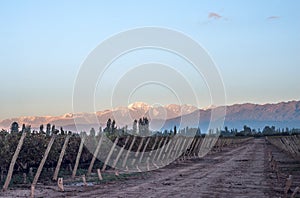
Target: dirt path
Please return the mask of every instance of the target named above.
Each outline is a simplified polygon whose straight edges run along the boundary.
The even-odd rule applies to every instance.
[[[182,162],[176,162],[161,169],[153,171],[149,174],[143,174],[137,178],[124,181],[118,181],[102,185],[86,187],[66,187],[66,192],[63,193],[46,189],[37,193],[41,196],[50,197],[147,197],[283,197],[283,185],[286,174],[282,173],[281,178],[277,179],[276,174],[271,171],[268,160],[268,152],[271,150],[276,158],[280,159],[279,166],[285,166],[289,163],[295,165],[293,175],[296,175],[296,181],[300,180],[299,166],[298,162],[291,161],[288,156],[269,144],[263,139],[254,139],[237,147],[228,148],[221,152],[210,154],[201,159],[193,159]],[[284,170],[289,172],[289,169]]]
[[[107,197],[108,195],[111,197],[272,197],[276,194],[268,182],[265,167],[266,160],[265,141],[262,139],[257,139],[237,148],[231,148],[230,151],[218,153],[207,156],[203,159],[197,160],[193,160],[178,164],[174,164],[154,172],[150,177],[145,180],[137,180],[118,185],[112,186],[112,188],[107,190],[103,189],[98,189],[88,192],[80,193],[77,197]]]

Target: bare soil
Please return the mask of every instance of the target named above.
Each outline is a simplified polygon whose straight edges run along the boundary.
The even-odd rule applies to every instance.
[[[56,186],[36,186],[36,197],[144,197],[242,197],[284,197],[284,191],[285,181],[289,174],[293,175],[292,191],[298,186],[300,186],[300,162],[294,159],[265,141],[265,138],[251,140],[241,145],[228,147],[219,152],[213,152],[201,159],[190,159],[183,161],[177,161],[163,168],[151,172],[138,174],[127,180],[114,181],[92,186],[65,186],[65,192],[60,192]],[[0,197],[30,197],[30,189],[13,189],[6,192],[1,192]],[[278,163],[279,175],[270,168],[269,155],[270,150],[273,154],[275,159]],[[289,192],[290,197],[293,192]],[[296,197],[300,197],[299,192]]]

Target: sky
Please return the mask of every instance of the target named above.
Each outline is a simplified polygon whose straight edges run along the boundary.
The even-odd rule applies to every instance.
[[[54,115],[59,115],[74,111],[72,105],[73,87],[81,65],[90,52],[106,39],[120,32],[140,27],[156,26],[171,29],[184,33],[200,44],[204,48],[214,61],[222,77],[226,93],[226,104],[243,103],[247,102],[264,104],[300,99],[300,22],[300,2],[291,0],[260,1],[256,0],[239,1],[223,0],[191,1],[60,1],[32,1],[0,1],[0,65],[1,69],[0,88],[0,119],[23,116]],[[109,100],[100,99],[112,90],[110,82],[118,72],[118,66],[127,69],[137,63],[136,57],[143,57],[145,64],[153,57],[153,63],[164,59],[169,64],[177,64],[177,68],[185,64],[176,57],[164,52],[145,50],[120,59],[113,64],[115,69],[106,75],[107,81],[106,92],[99,87],[95,94],[96,100],[95,109],[100,110],[109,108]],[[116,97],[113,103],[117,105],[125,105],[136,100],[144,100],[148,98],[150,103],[159,103],[164,104],[176,102],[175,94],[163,95],[169,91],[162,87],[158,88],[153,85],[136,95],[136,91],[131,92],[131,98]],[[200,98],[199,107],[210,106],[208,89],[202,79],[195,80],[191,71],[186,70],[188,75]]]

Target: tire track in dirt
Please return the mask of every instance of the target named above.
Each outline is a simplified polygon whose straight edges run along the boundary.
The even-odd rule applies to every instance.
[[[152,172],[149,178],[142,180],[128,181],[125,185],[111,186],[110,190],[105,192],[101,189],[90,192],[80,193],[78,197],[128,197],[216,197],[271,197],[275,196],[272,188],[277,186],[270,186],[266,173],[266,144],[264,139],[255,139],[239,147],[223,152],[211,154],[201,159],[184,162],[175,163],[161,169]]]

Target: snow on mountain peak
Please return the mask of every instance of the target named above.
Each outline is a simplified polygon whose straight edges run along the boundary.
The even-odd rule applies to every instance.
[[[67,113],[63,115],[63,118],[73,118],[73,113]]]
[[[208,106],[203,108],[203,110],[209,110],[213,109],[217,107],[218,106],[212,104]]]
[[[144,102],[135,102],[129,105],[128,106],[129,109],[139,109],[148,110],[151,106]]]
[[[167,105],[164,107],[179,115],[180,114],[185,114],[190,113],[198,109],[198,108],[192,105],[186,104],[182,105],[174,104],[171,104]]]

